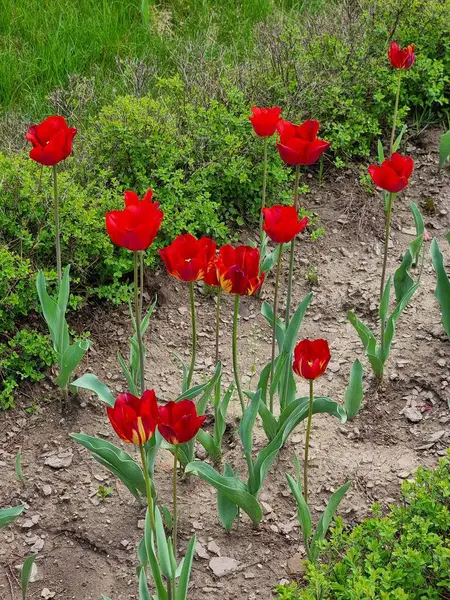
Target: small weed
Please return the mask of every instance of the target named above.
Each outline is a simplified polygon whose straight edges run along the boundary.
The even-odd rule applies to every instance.
[[[313,264],[308,267],[308,268],[304,276],[305,278],[311,286],[318,286],[319,284],[318,271],[317,265]]]
[[[433,197],[428,197],[424,199],[423,199],[421,203],[422,208],[424,213],[428,214],[429,215],[434,215],[436,212],[436,203]]]
[[[110,496],[113,492],[113,488],[111,487],[107,487],[103,485],[99,485],[97,492],[97,496],[102,500],[104,500]]]
[[[375,191],[375,187],[368,172],[362,167],[361,166],[361,171],[360,175],[359,180],[360,185],[364,192],[370,195],[373,195]]]

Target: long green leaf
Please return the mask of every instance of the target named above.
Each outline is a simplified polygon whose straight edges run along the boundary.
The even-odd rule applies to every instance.
[[[312,528],[312,524],[310,512],[307,504],[303,496],[301,486],[298,481],[295,481],[292,476],[286,473],[287,480],[292,493],[296,501],[298,510],[298,519],[301,526],[306,547],[308,547]]]
[[[136,396],[138,395],[138,391],[135,380],[128,367],[123,357],[119,350],[117,353],[117,357],[122,369],[125,379],[126,379],[129,392]]]
[[[114,407],[115,400],[111,393],[109,389],[105,384],[100,381],[96,375],[89,373],[84,374],[84,375],[72,382],[72,386],[79,388],[86,389],[95,393],[101,401],[105,402],[108,406]]]
[[[311,550],[313,553],[313,561],[317,559],[318,549],[318,542],[324,539],[332,519],[340,503],[351,484],[351,480],[338,489],[331,497],[319,521],[311,543]]]
[[[151,600],[151,598],[148,587],[145,571],[145,569],[141,569],[139,576],[139,600]]]
[[[436,274],[437,283],[435,291],[435,296],[441,308],[442,318],[441,319],[443,327],[448,336],[450,337],[450,281],[445,269],[444,264],[443,255],[439,248],[437,241],[434,238],[431,243],[430,251],[433,264]]]
[[[224,493],[217,489],[217,497],[218,515],[221,522],[226,531],[230,533],[234,521],[238,515],[239,511],[238,506],[227,497]],[[235,477],[233,470],[229,464],[225,462],[224,467],[224,477]]]
[[[372,367],[374,374],[379,375],[383,373],[383,363],[376,354],[376,338],[368,327],[359,319],[356,316],[352,311],[348,311],[347,316],[349,321],[353,326],[357,332],[363,344],[369,361]]]
[[[363,398],[363,368],[361,363],[357,358],[351,367],[349,383],[345,393],[345,409],[349,420],[353,419],[359,411]]]
[[[172,569],[167,540],[161,515],[158,507],[155,507],[155,519],[156,531],[157,553],[162,572],[167,579],[172,578]]]
[[[157,593],[158,600],[168,600],[167,592],[163,582],[160,566],[156,554],[153,531],[152,531],[150,517],[148,508],[147,508],[145,521],[144,534],[145,545],[147,557],[147,561],[150,566],[154,583]]]
[[[60,373],[56,379],[56,384],[63,389],[67,387],[72,374],[86,353],[90,346],[90,341],[86,340],[82,340],[72,344],[67,348],[62,357]]]
[[[283,342],[283,350],[290,356],[293,352],[304,315],[312,298],[313,294],[311,291],[302,301],[296,310],[289,323]]]
[[[21,582],[22,596],[22,600],[26,600],[27,591],[31,576],[32,570],[33,565],[37,554],[32,554],[26,558],[23,564],[21,571]]]
[[[54,348],[58,355],[63,355],[69,344],[69,335],[67,323],[65,319],[65,315],[61,310],[57,303],[50,297],[47,291],[45,278],[43,272],[39,271],[36,281],[36,285],[40,303],[46,323],[47,323]]]
[[[193,560],[194,553],[196,542],[196,536],[194,535],[190,540],[187,547],[177,587],[176,600],[187,600],[188,589],[189,583]]]
[[[25,507],[24,505],[20,505],[15,507],[5,508],[0,509],[0,529],[4,528],[12,522],[24,511]]]
[[[392,277],[390,276],[387,281],[385,287],[379,306],[379,317],[384,320],[387,318],[387,314],[389,309],[389,304],[391,287]]]
[[[206,463],[195,461],[186,466],[185,472],[195,474],[221,492],[233,502],[246,512],[255,524],[262,520],[262,511],[257,499],[248,492],[245,485],[236,477],[226,477],[221,475],[212,467]]]
[[[62,314],[66,313],[70,292],[70,265],[67,265],[64,270],[59,287],[57,303],[60,309]]]
[[[283,322],[279,316],[277,316],[276,321],[276,337],[279,350],[281,350],[283,343],[285,330]],[[271,329],[273,329],[273,309],[271,305],[267,302],[263,302],[261,309],[261,313],[270,326]]]
[[[387,321],[386,325],[385,334],[384,332],[385,337],[384,356],[380,357],[384,365],[389,355],[390,351],[391,344],[394,336],[396,323],[399,317],[406,307],[412,297],[419,286],[419,284],[415,284],[407,293],[396,306]]]
[[[249,454],[252,452],[253,444],[253,430],[258,413],[261,394],[259,389],[254,395],[250,403],[245,410],[240,423],[239,430],[242,443],[245,454]]]
[[[141,469],[134,459],[128,454],[108,441],[81,433],[77,434],[73,433],[69,436],[92,452],[94,458],[118,477],[136,498],[141,503],[140,495],[145,496],[146,492],[144,476]]]

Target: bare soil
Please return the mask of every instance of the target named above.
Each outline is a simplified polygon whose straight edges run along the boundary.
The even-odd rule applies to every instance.
[[[319,281],[301,330],[301,337],[325,337],[329,342],[333,357],[326,375],[316,383],[316,392],[342,401],[352,361],[359,356],[365,365],[365,398],[362,412],[345,426],[329,416],[314,417],[311,452],[311,505],[317,517],[332,492],[350,478],[352,485],[339,510],[349,526],[367,516],[374,501],[386,506],[398,500],[401,481],[410,476],[419,465],[433,466],[450,444],[449,382],[450,344],[443,331],[434,292],[435,280],[427,246],[420,288],[399,321],[384,386],[376,388],[357,336],[345,315],[351,307],[370,327],[377,328],[376,310],[382,249],[383,217],[380,194],[369,195],[360,187],[358,167],[341,172],[330,170],[319,189],[311,177],[311,193],[303,197],[305,205],[318,213],[326,232],[321,242],[300,241],[297,245],[294,296],[296,305],[311,288],[304,274],[316,265]],[[27,510],[15,523],[0,532],[0,598],[20,599],[17,567],[31,551],[37,551],[37,579],[30,587],[30,598],[53,597],[57,599],[98,600],[104,595],[116,600],[137,599],[136,548],[142,533],[137,524],[145,514],[124,487],[69,438],[69,433],[83,431],[119,443],[106,418],[105,407],[90,394],[81,394],[63,415],[50,372],[48,381],[22,387],[15,409],[0,414],[0,507],[26,503]],[[257,531],[245,516],[231,534],[224,533],[217,518],[215,490],[193,476],[180,482],[180,547],[196,532],[200,550],[194,561],[190,600],[209,598],[267,600],[278,581],[298,578],[303,547],[294,504],[286,485],[285,472],[294,472],[293,453],[303,454],[304,428],[302,424],[291,437],[268,476],[260,498],[264,502],[265,517]],[[450,227],[450,172],[436,173],[438,131],[429,131],[407,149],[417,161],[410,187],[396,199],[388,271],[393,273],[414,233],[409,199],[430,210],[424,213],[427,230],[437,238],[449,266],[450,252],[444,236]],[[148,349],[146,381],[166,401],[180,394],[180,369],[172,352],[189,356],[190,329],[187,287],[160,272],[147,274],[146,302],[158,291],[159,305],[146,338]],[[88,305],[73,325],[91,332],[93,347],[82,369],[96,373],[117,394],[126,389],[116,357],[117,350],[127,353],[127,338],[130,329],[127,308]],[[245,387],[256,385],[259,369],[270,357],[270,331],[260,314],[260,302],[273,299],[273,279],[271,275],[260,298],[243,298],[239,337],[241,371]],[[197,308],[200,333],[196,378],[197,383],[213,373],[214,337],[214,297],[197,293]],[[246,475],[236,430],[241,411],[236,397],[231,404],[224,451],[226,460]],[[223,299],[220,351],[226,383],[232,380],[231,357],[232,297]],[[156,469],[156,483],[161,503],[171,506],[171,455],[161,450]],[[218,579],[208,565],[217,554],[237,560],[237,568]],[[26,487],[19,484],[14,471],[14,456],[21,448]],[[50,455],[63,455],[69,466],[56,469],[43,464]],[[423,418],[417,423],[409,422],[403,410],[415,406]],[[112,494],[102,502],[97,495],[99,485],[112,487]],[[266,443],[263,431],[257,428],[255,446],[258,450]],[[306,384],[298,380],[298,393],[306,396]],[[31,416],[24,410],[34,406]]]

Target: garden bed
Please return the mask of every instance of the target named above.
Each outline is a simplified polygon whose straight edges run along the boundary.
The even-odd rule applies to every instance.
[[[115,600],[137,599],[135,570],[137,544],[141,538],[140,521],[146,516],[129,492],[67,435],[80,431],[116,442],[100,400],[83,391],[62,414],[58,392],[48,380],[35,384],[25,384],[19,392],[15,409],[0,414],[0,465],[3,483],[0,492],[0,507],[26,503],[27,511],[14,525],[0,533],[0,597],[19,598],[16,567],[31,550],[37,550],[38,581],[31,584],[31,598],[39,598],[44,587],[57,594],[53,597],[98,600],[103,594]],[[314,419],[311,446],[311,502],[313,517],[321,513],[330,494],[350,478],[353,483],[338,511],[350,526],[369,514],[373,501],[386,506],[399,497],[400,481],[409,477],[419,465],[432,466],[450,444],[449,376],[450,348],[440,322],[439,307],[433,295],[435,276],[427,249],[420,288],[400,319],[384,384],[378,388],[365,367],[365,397],[362,410],[353,421],[343,425],[331,417],[319,415]],[[302,337],[324,337],[329,341],[332,357],[326,375],[316,383],[316,392],[342,401],[354,355],[363,356],[361,343],[345,315],[352,308],[361,318],[376,327],[381,246],[382,210],[379,194],[368,196],[359,184],[359,170],[351,167],[343,172],[328,171],[321,187],[311,178],[311,193],[301,197],[307,208],[319,213],[326,236],[315,243],[302,240],[297,246],[293,306],[297,305],[311,287],[313,267],[317,267],[318,285],[302,326]],[[304,551],[294,504],[284,474],[294,472],[293,454],[303,452],[304,429],[301,424],[282,450],[267,479],[260,498],[266,515],[257,530],[245,515],[229,535],[223,531],[217,517],[216,492],[194,476],[181,482],[179,539],[183,548],[194,531],[198,540],[189,598],[270,599],[279,580],[299,578]],[[158,293],[159,303],[147,334],[146,380],[161,400],[172,400],[180,393],[181,375],[173,351],[188,355],[190,335],[188,288],[159,271],[146,273],[146,304]],[[415,234],[408,200],[434,208],[434,214],[424,214],[426,229],[439,241],[448,265],[448,246],[443,239],[450,226],[450,179],[447,171],[437,175],[438,130],[421,135],[419,148],[412,139],[407,146],[415,161],[415,174],[407,191],[396,200],[388,272],[394,272],[401,255]],[[126,353],[129,330],[128,308],[93,303],[76,315],[71,325],[80,332],[90,330],[93,343],[81,371],[91,370],[117,394],[127,389],[116,358],[117,350]],[[241,305],[240,361],[244,387],[255,388],[258,369],[270,359],[270,333],[260,314],[261,301],[274,295],[272,274],[259,297],[243,298]],[[212,375],[214,349],[213,296],[198,294],[199,354],[194,382],[200,383]],[[234,441],[241,410],[236,396],[230,405],[223,457],[238,471],[246,469],[239,443]],[[224,297],[220,348],[225,384],[232,381],[231,356],[232,300]],[[155,480],[161,502],[170,506],[172,457],[164,450],[158,456]],[[14,456],[21,447],[26,488],[18,482],[14,472]],[[255,448],[263,446],[264,433],[257,427]],[[100,485],[112,491],[103,501],[97,494]],[[299,382],[298,391],[306,394],[307,382]],[[418,421],[411,423],[411,406]],[[241,232],[241,240],[245,243],[249,234]]]

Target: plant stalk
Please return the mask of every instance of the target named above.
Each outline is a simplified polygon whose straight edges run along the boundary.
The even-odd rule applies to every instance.
[[[174,452],[173,457],[174,457],[173,470],[173,527],[172,531],[173,545],[174,554],[176,560],[177,556],[177,494],[177,478],[178,456],[178,446],[179,445],[175,444]],[[175,578],[174,580],[174,590],[175,588]]]
[[[222,289],[221,287],[217,288],[216,309],[216,320],[215,343],[215,364],[217,365],[219,358],[219,343],[220,321],[221,299]]]
[[[309,449],[311,430],[313,412],[313,408],[314,392],[313,390],[314,380],[309,380],[309,410],[307,426],[305,444],[304,471],[304,494],[305,502],[308,503],[308,471]]]
[[[273,316],[272,341],[271,363],[270,380],[270,386],[273,380],[274,368],[275,357],[276,339],[276,324],[278,304],[278,295],[280,274],[281,270],[282,256],[282,246],[280,243],[279,248],[279,255],[277,263],[277,267],[275,285],[274,295]],[[274,395],[270,394],[270,412],[273,413],[273,396]]]
[[[191,309],[192,336],[192,341],[191,362],[186,385],[186,389],[190,388],[191,383],[194,371],[196,359],[197,336],[196,319],[195,303],[194,294],[194,282],[189,282],[190,305]]]
[[[233,340],[232,344],[233,364],[234,376],[242,411],[243,414],[245,410],[245,404],[238,371],[237,348],[237,334],[238,324],[239,308],[240,298],[239,294],[235,294],[234,316],[233,325]]]
[[[395,103],[394,112],[393,125],[391,134],[390,145],[390,155],[392,155],[393,151],[394,142],[397,122],[398,109],[400,92],[401,86],[401,78],[402,72],[400,68],[398,71],[398,76],[397,89]]]
[[[139,258],[137,251],[134,254],[134,290],[135,312],[136,332],[138,344],[140,371],[140,392],[142,396],[145,390],[144,356],[144,350],[141,332],[141,315],[139,299],[138,269]]]
[[[151,527],[156,540],[156,527],[154,514],[153,497],[149,473],[147,460],[144,445],[140,443],[139,447],[141,459],[142,464],[144,473],[144,478],[146,487],[148,507],[150,518]]]
[[[259,224],[260,236],[260,243],[262,243],[263,235],[263,214],[262,210],[265,208],[266,200],[267,173],[267,159],[268,143],[268,139],[266,136],[264,139],[264,144],[263,167],[263,177],[262,198],[260,216]]]
[[[55,227],[55,245],[56,251],[57,269],[58,285],[60,285],[62,277],[61,256],[60,234],[59,211],[58,184],[57,186],[57,165],[53,165],[53,177],[54,199],[54,205]]]
[[[384,252],[380,288],[379,301],[381,305],[381,303],[384,291],[387,264],[388,248],[390,232],[392,209],[394,194],[390,193],[389,195],[386,216],[386,227],[385,231]],[[385,319],[381,317],[380,322],[380,329],[381,337],[380,341],[381,345],[381,356],[384,356],[384,347]]]

